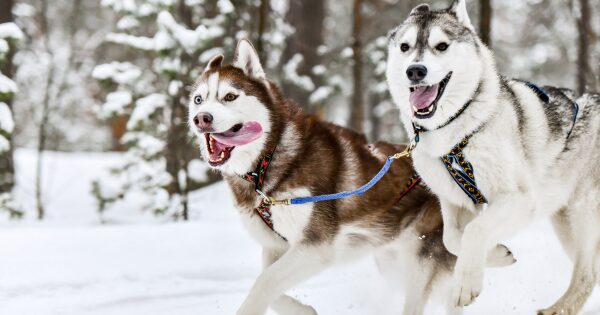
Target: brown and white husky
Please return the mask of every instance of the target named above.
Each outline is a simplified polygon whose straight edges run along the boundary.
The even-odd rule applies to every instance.
[[[407,159],[396,161],[387,175],[374,187],[362,196],[333,201],[300,205],[265,205],[255,190],[260,189],[266,194],[277,199],[327,194],[354,189],[368,182],[381,168],[387,156],[404,148],[384,143],[369,146],[365,137],[352,131],[320,120],[314,116],[303,113],[297,105],[285,99],[274,84],[267,80],[257,54],[249,41],[243,40],[238,44],[233,65],[222,65],[223,55],[218,55],[211,60],[191,90],[189,106],[189,123],[199,142],[202,155],[209,165],[222,173],[233,193],[241,217],[250,234],[263,246],[264,268],[237,314],[242,315],[263,315],[269,306],[280,314],[316,314],[315,310],[286,295],[285,291],[336,263],[349,261],[371,253],[375,254],[379,268],[389,280],[405,285],[406,299],[404,314],[421,314],[433,288],[450,288],[442,283],[450,278],[455,259],[442,245],[442,220],[437,199],[424,188],[417,185],[401,198],[413,173],[411,161]],[[449,313],[458,314],[461,310],[450,306]]]

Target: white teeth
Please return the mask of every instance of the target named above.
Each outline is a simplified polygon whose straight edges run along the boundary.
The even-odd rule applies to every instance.
[[[226,158],[225,157],[225,152],[221,152],[220,157],[222,159]]]
[[[434,107],[432,104],[431,106],[427,107],[425,111],[424,110],[420,110],[413,106],[413,110],[414,112],[422,115],[424,114],[428,114],[432,112]]]

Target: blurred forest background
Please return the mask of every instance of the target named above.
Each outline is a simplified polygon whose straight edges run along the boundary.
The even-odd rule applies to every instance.
[[[96,0],[0,0],[0,209],[0,214],[21,217],[25,210],[11,195],[14,185],[14,151],[27,150],[35,153],[34,188],[30,193],[35,209],[25,211],[26,216],[42,219],[46,216],[45,204],[53,195],[43,189],[44,159],[48,151],[84,152],[122,152],[118,162],[90,184],[100,215],[125,200],[142,210],[177,220],[188,220],[189,193],[219,179],[218,175],[206,171],[187,129],[186,120],[187,89],[213,54],[223,53],[230,59],[237,40],[246,37],[252,40],[261,56],[269,77],[279,83],[287,94],[305,109],[331,121],[362,131],[372,140],[407,141],[388,93],[385,79],[387,32],[404,20],[412,8],[424,0]],[[495,51],[500,71],[506,75],[530,80],[534,82],[571,88],[579,92],[600,90],[600,2],[587,0],[470,0],[468,4],[472,19],[484,40]],[[437,8],[448,7],[451,0],[429,0]]]

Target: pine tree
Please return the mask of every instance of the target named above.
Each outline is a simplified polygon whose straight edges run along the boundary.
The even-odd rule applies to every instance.
[[[159,214],[165,214],[186,220],[188,216],[188,193],[218,178],[199,161],[200,155],[188,131],[187,118],[188,88],[200,74],[206,62],[217,53],[232,53],[238,39],[244,37],[255,39],[253,14],[258,13],[261,3],[256,1],[249,3],[226,0],[211,1],[197,0],[103,0],[101,4],[119,16],[117,25],[118,31],[108,34],[107,41],[138,51],[138,57],[130,62],[115,61],[97,66],[92,75],[106,88],[110,90],[103,105],[98,108],[98,116],[107,119],[123,116],[127,118],[126,131],[121,140],[127,149],[123,161],[112,169],[112,176],[93,182],[93,192],[98,201],[99,211],[103,212],[114,203],[134,195],[141,208]],[[282,23],[283,12],[277,8],[266,10],[272,19],[269,30],[262,26],[260,36],[268,60],[279,60],[287,28]],[[272,62],[266,61],[267,67],[274,66]]]
[[[12,70],[10,64],[16,42],[22,39],[24,35],[17,25],[12,22],[0,23],[0,69],[9,72],[5,74],[0,71],[0,171],[0,212],[8,212],[11,217],[21,217],[22,213],[13,198],[11,193],[14,183],[14,169],[12,163],[12,157],[11,138],[14,127],[14,123],[11,110],[9,105],[18,90],[17,84],[10,78]]]

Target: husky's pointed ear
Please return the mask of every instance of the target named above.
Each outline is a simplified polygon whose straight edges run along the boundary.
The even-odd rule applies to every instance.
[[[204,71],[212,70],[216,70],[221,67],[224,57],[222,54],[217,54],[219,55],[214,56],[208,63]]]
[[[430,9],[429,5],[427,4],[421,4],[417,6],[411,11],[410,15],[414,15],[416,14],[428,12]]]
[[[258,54],[250,42],[246,39],[241,39],[238,43],[235,53],[234,61],[233,65],[238,68],[242,70],[248,76],[253,78],[262,80],[266,79],[266,77],[259,58]]]
[[[466,0],[454,0],[454,1],[449,9],[449,12],[454,14],[457,18],[459,22],[471,29],[474,30],[474,28],[470,20],[466,5]]]

